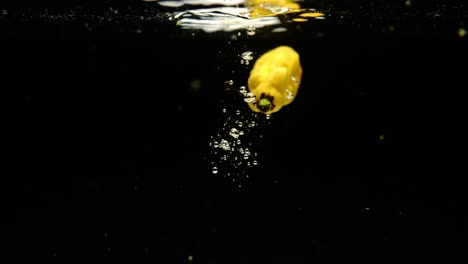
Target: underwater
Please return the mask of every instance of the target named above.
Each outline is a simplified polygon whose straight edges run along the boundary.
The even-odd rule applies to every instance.
[[[463,1],[377,0],[99,0],[8,1],[0,5],[0,24],[3,91],[14,94],[7,104],[7,154],[5,178],[13,180],[10,199],[13,203],[13,259],[21,263],[289,263],[420,263],[424,261],[457,262],[464,257],[463,240],[466,234],[465,149],[466,78],[468,10]]]

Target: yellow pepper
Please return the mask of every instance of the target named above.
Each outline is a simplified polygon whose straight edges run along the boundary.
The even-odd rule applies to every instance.
[[[255,63],[248,80],[248,85],[249,91],[255,95],[255,101],[247,103],[253,111],[269,114],[279,111],[282,107],[291,103],[297,94],[300,84],[302,76],[302,69],[299,58],[299,54],[292,48],[288,46],[280,46],[263,54]]]

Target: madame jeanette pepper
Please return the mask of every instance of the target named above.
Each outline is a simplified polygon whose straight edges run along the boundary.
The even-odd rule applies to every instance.
[[[261,112],[265,114],[270,114],[279,111],[282,107],[291,103],[297,94],[300,84],[302,76],[302,69],[299,58],[299,54],[292,48],[288,46],[280,46],[262,55],[255,63],[248,80],[248,85],[249,91],[255,95],[256,101],[247,103],[254,112]]]

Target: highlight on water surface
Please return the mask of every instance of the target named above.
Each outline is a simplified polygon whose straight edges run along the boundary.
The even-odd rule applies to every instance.
[[[259,28],[284,24],[286,17],[280,15],[286,15],[290,16],[286,20],[290,22],[306,22],[310,19],[322,19],[326,16],[313,8],[302,8],[297,1],[289,0],[181,0],[177,1],[165,0],[160,1],[154,0],[144,0],[148,2],[157,2],[158,4],[167,8],[176,8],[170,19],[176,21],[177,25],[184,29],[199,29],[208,32],[224,31],[227,32],[245,29],[248,27]]]
[[[291,103],[296,97],[301,82],[303,70],[300,61],[299,55],[291,46],[280,46],[263,54],[255,63],[248,80],[248,90],[255,96],[255,100],[247,102],[250,108],[255,112],[260,112],[268,115],[278,111],[283,107]]]

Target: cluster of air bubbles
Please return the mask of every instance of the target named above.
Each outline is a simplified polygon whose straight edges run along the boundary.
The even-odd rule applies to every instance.
[[[262,128],[270,122],[262,115],[254,112],[249,109],[244,102],[239,102],[239,105],[232,104],[227,107],[222,108],[222,122],[215,135],[211,136],[209,144],[209,159],[212,173],[218,175],[222,176],[240,188],[250,181],[250,175],[253,168],[259,165],[258,154],[256,150],[256,144],[260,142],[262,138]],[[246,86],[241,86],[236,89],[243,97],[245,102],[255,100],[255,95],[248,92]],[[225,85],[230,89],[233,88],[234,81],[228,80]]]
[[[256,98],[255,94],[247,91],[247,88],[245,86],[241,86],[239,89],[239,92],[242,97],[243,97],[244,101],[248,103],[252,103],[255,102]]]
[[[225,82],[225,86],[226,90],[233,90],[239,93],[239,95],[241,95],[245,103],[251,103],[255,102],[256,98],[255,94],[248,91],[246,87],[247,86],[241,86],[237,89],[236,90],[233,86],[234,82],[231,80],[229,80]],[[237,110],[235,111],[236,115],[240,115],[240,110]],[[224,107],[223,112],[224,113],[226,113],[226,109]]]
[[[253,52],[251,51],[245,51],[247,52],[243,52],[241,55],[242,60],[241,61],[240,60],[241,64],[249,65],[250,61],[253,60],[254,56],[253,58]]]

